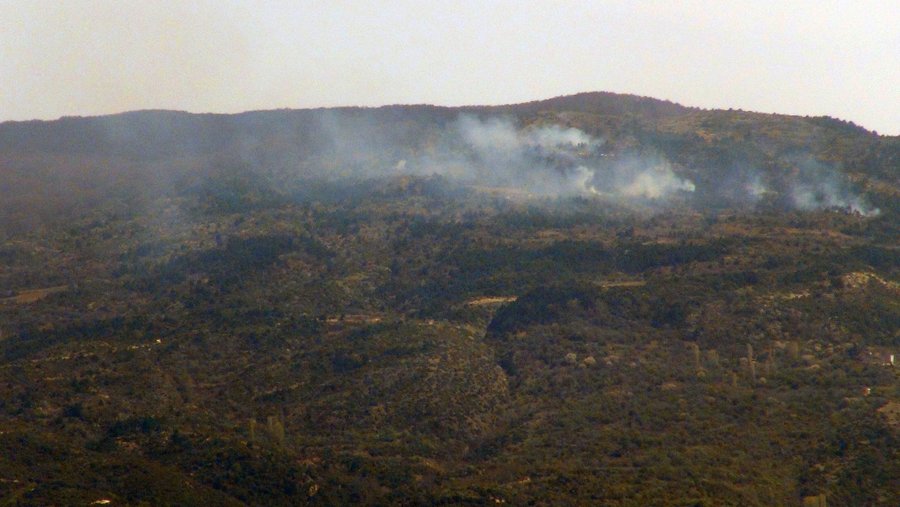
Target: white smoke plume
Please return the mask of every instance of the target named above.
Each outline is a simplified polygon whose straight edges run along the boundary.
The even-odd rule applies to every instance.
[[[668,165],[659,165],[633,175],[631,182],[621,187],[621,193],[627,197],[641,197],[651,199],[658,199],[674,192],[679,191],[691,192],[695,191],[695,186],[691,181],[677,177]]]
[[[478,183],[520,188],[539,195],[589,194],[588,172],[578,167],[581,159],[603,146],[602,142],[577,129],[552,125],[520,129],[510,120],[495,117],[482,120],[472,116],[461,116],[455,123],[454,128],[467,152],[467,162],[472,168]]]
[[[440,175],[469,185],[512,189],[520,195],[528,194],[547,197],[596,195],[615,199],[663,200],[679,192],[694,192],[694,183],[676,175],[671,164],[661,157],[606,157],[604,141],[576,128],[555,124],[520,126],[514,119],[496,116],[482,118],[472,115],[463,115],[429,132],[426,146],[412,150],[402,142],[410,133],[392,134],[375,124],[365,123],[363,117],[333,113],[326,116],[320,127],[328,139],[326,155],[321,159],[327,163],[328,178],[349,175],[359,177],[376,177],[406,175]]]
[[[789,190],[790,198],[797,209],[809,211],[817,210],[840,209],[866,216],[876,216],[880,214],[880,210],[871,206],[863,197],[855,192],[847,180],[833,167],[811,159],[805,159],[798,163],[798,177]]]
[[[634,160],[606,169],[594,164],[604,143],[582,131],[574,128],[555,125],[518,129],[511,121],[497,118],[482,120],[469,116],[462,116],[456,124],[463,140],[473,151],[476,164],[482,167],[488,179],[496,182],[523,186],[530,191],[545,195],[601,195],[623,198],[662,199],[678,191],[693,192],[696,188],[691,181],[678,177],[665,160],[642,161]]]
[[[743,189],[750,200],[757,201],[763,198],[770,191],[764,183],[759,175],[755,175],[743,185]]]
[[[591,178],[591,189],[592,193],[614,198],[637,199],[655,201],[662,200],[681,193],[690,193],[696,190],[695,184],[690,180],[678,176],[669,162],[660,156],[647,155],[643,156],[632,155],[617,158],[597,168]]]

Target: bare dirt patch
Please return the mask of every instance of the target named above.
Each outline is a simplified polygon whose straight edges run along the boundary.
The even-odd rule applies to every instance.
[[[487,306],[508,303],[517,300],[517,296],[484,296],[486,297],[475,298],[468,301],[466,303],[467,306]]]
[[[27,304],[36,302],[41,300],[52,294],[63,292],[69,289],[67,285],[62,285],[53,287],[38,289],[31,289],[19,291],[15,296],[0,299],[0,302],[14,304]]]
[[[640,287],[646,285],[646,281],[640,280],[605,280],[597,282],[600,287],[604,288],[623,287]]]
[[[900,402],[894,401],[890,401],[878,410],[886,419],[889,425],[900,430]]]

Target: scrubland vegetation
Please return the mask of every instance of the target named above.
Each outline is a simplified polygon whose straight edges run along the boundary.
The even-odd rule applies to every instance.
[[[394,504],[407,505],[802,505],[823,494],[829,505],[898,505],[900,498],[900,381],[889,355],[900,355],[900,142],[838,120],[699,110],[637,97],[590,94],[516,106],[460,110],[420,107],[333,111],[277,111],[226,117],[148,111],[106,118],[0,125],[0,503],[7,505],[91,504],[200,505]],[[592,164],[598,189],[607,168],[652,157],[696,189],[682,185],[663,198],[583,191],[536,192],[534,186],[480,184],[445,171],[397,171],[397,160],[420,161],[460,113],[511,119],[518,128],[559,124],[602,140],[602,149],[578,156]],[[828,179],[813,192],[831,192],[845,201],[791,201],[788,189],[814,186],[810,174]],[[353,126],[353,136],[320,137],[329,114]],[[543,164],[564,172],[568,164],[554,159]],[[745,191],[755,181],[766,186],[758,195]]]

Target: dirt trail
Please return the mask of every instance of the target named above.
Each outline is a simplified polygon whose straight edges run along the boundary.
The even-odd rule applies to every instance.
[[[599,286],[604,288],[621,287],[640,287],[646,285],[646,281],[640,280],[607,280],[596,282]]]
[[[517,296],[484,296],[486,297],[475,298],[470,300],[465,303],[468,306],[484,306],[507,303],[517,300]]]
[[[367,314],[348,314],[341,317],[336,316],[326,318],[326,324],[352,324],[356,325],[363,324],[373,324],[382,321],[383,317],[379,315]]]
[[[69,289],[67,285],[62,285],[53,287],[38,289],[31,289],[19,291],[17,295],[10,297],[0,299],[0,303],[25,304],[36,302],[52,294],[63,292]]]

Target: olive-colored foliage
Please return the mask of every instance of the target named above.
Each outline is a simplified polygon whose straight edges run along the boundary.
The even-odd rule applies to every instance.
[[[567,123],[606,140],[612,158],[643,152],[665,157],[699,185],[694,195],[662,206],[587,198],[520,198],[435,176],[374,176],[366,171],[427,150],[459,111],[427,107],[343,111],[346,120],[392,148],[372,156],[359,142],[339,147],[321,136],[322,112],[269,112],[228,117],[154,113],[0,127],[0,382],[0,503],[16,505],[90,504],[99,500],[138,505],[461,505],[799,505],[807,498],[825,498],[829,505],[898,505],[899,458],[894,408],[900,401],[898,370],[887,363],[900,344],[896,143],[837,120],[695,110],[649,99],[591,94],[478,112],[511,114],[528,125]],[[711,190],[753,165],[771,182],[787,182],[801,147],[818,160],[842,166],[883,214],[874,218],[833,211],[786,211],[777,199],[750,205]],[[136,129],[143,135],[118,141],[100,137],[111,125]],[[63,194],[51,196],[49,181],[65,183]]]

